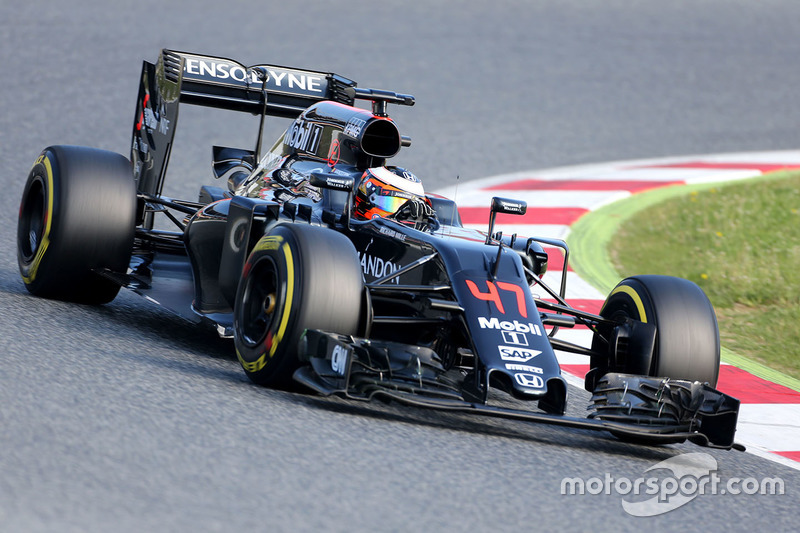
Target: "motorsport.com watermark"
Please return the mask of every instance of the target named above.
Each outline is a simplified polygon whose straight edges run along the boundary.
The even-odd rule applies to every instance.
[[[606,472],[603,477],[579,478],[564,478],[561,482],[561,496],[615,494],[623,496],[622,507],[628,514],[641,517],[656,516],[681,507],[700,495],[785,495],[784,479],[777,477],[766,477],[761,479],[732,477],[724,481],[717,473],[717,462],[710,454],[699,452],[695,452],[672,457],[647,469],[645,473],[661,469],[671,471],[672,475],[641,477],[632,480],[626,477],[615,477]],[[652,496],[648,499],[638,499],[639,496]]]

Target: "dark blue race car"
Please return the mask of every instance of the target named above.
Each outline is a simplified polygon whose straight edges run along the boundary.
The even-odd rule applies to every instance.
[[[462,227],[455,203],[425,192],[421,182],[409,170],[386,163],[411,143],[387,114],[388,105],[414,105],[413,96],[357,87],[356,82],[335,74],[267,65],[248,67],[227,59],[163,50],[156,64],[144,62],[134,122],[130,158],[99,149],[54,145],[43,150],[29,174],[21,204],[18,231],[18,261],[25,287],[37,296],[95,304],[109,303],[124,286],[196,323],[211,325],[224,337],[232,337],[241,367],[254,382],[273,387],[303,389],[360,400],[377,398],[425,407],[609,431],[621,438],[656,443],[685,441],[720,448],[742,447],[733,442],[739,402],[715,390],[719,367],[719,337],[714,309],[699,287],[686,280],[662,276],[638,276],[625,279],[612,291],[598,316],[573,308],[564,300],[567,260],[558,291],[541,282],[549,261],[544,245],[569,251],[564,241],[494,233],[496,213],[525,214],[525,202],[492,197],[485,232]],[[166,198],[162,193],[181,103],[252,113],[261,120],[255,150],[213,147],[213,170],[224,186],[201,188],[198,202]],[[591,365],[584,385],[593,395],[589,418],[565,417],[567,390],[554,350],[585,354]],[[267,116],[290,119],[286,132],[268,149],[262,149],[263,126]],[[554,337],[559,328],[588,327],[593,333],[592,346],[579,346]],[[532,286],[547,299],[533,297]]]

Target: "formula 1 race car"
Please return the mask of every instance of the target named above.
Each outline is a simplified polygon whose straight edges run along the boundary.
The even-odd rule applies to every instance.
[[[495,233],[496,213],[525,214],[526,203],[505,198],[491,198],[486,232],[463,227],[454,201],[425,193],[413,174],[385,162],[411,143],[387,114],[388,105],[414,105],[414,96],[360,87],[340,75],[268,65],[249,67],[227,59],[163,50],[155,64],[144,61],[133,128],[131,157],[92,148],[54,145],[43,150],[30,171],[21,203],[18,230],[18,264],[26,288],[36,296],[96,304],[109,303],[123,286],[198,324],[205,323],[232,340],[243,369],[255,383],[282,388],[303,387],[319,393],[358,400],[385,399],[416,406],[606,431],[625,439],[650,443],[690,442],[725,449],[733,448],[739,401],[714,389],[719,371],[719,336],[714,310],[700,287],[686,280],[662,276],[635,276],[618,283],[597,315],[573,308],[564,299],[569,250],[564,241]],[[248,112],[261,119],[255,150],[213,147],[213,171],[228,187],[202,186],[197,203],[161,195],[181,103]],[[588,419],[565,416],[567,388],[554,350],[586,355],[591,364],[584,385],[593,395]],[[541,280],[548,267],[548,250],[561,248],[566,256],[558,292]],[[261,151],[266,116],[289,118],[292,122],[270,150]],[[559,328],[590,328],[592,346],[582,346],[554,337]]]

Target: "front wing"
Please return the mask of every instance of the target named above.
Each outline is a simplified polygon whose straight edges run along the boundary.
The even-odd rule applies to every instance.
[[[477,375],[443,368],[434,352],[426,348],[395,343],[353,338],[309,330],[299,343],[300,360],[306,363],[293,374],[296,381],[323,395],[335,395],[350,399],[368,401],[373,399],[392,400],[411,406],[584,429],[607,431],[620,438],[648,444],[664,444],[688,441],[705,447],[744,450],[743,445],[733,442],[739,406],[738,400],[698,382],[610,373],[600,379],[593,395],[590,415],[586,419],[525,410],[494,406],[478,401],[478,394],[473,393]]]

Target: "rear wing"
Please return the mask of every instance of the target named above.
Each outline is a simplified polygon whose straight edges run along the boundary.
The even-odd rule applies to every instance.
[[[353,106],[354,99],[344,90],[356,86],[356,82],[332,73],[317,72],[264,64],[247,67],[233,60],[162,50],[165,74],[174,80],[182,75],[180,102],[260,114],[263,108],[261,75],[267,74],[266,90],[268,94],[267,114],[294,118],[313,103],[322,100],[333,100]]]
[[[294,118],[311,105],[321,100],[331,100],[352,106],[356,95],[356,82],[335,74],[262,64],[248,67],[230,59],[180,52],[163,49],[156,64],[145,61],[143,65],[132,135],[131,156],[138,192],[150,195],[160,195],[177,123],[179,103],[191,104],[252,113]]]

